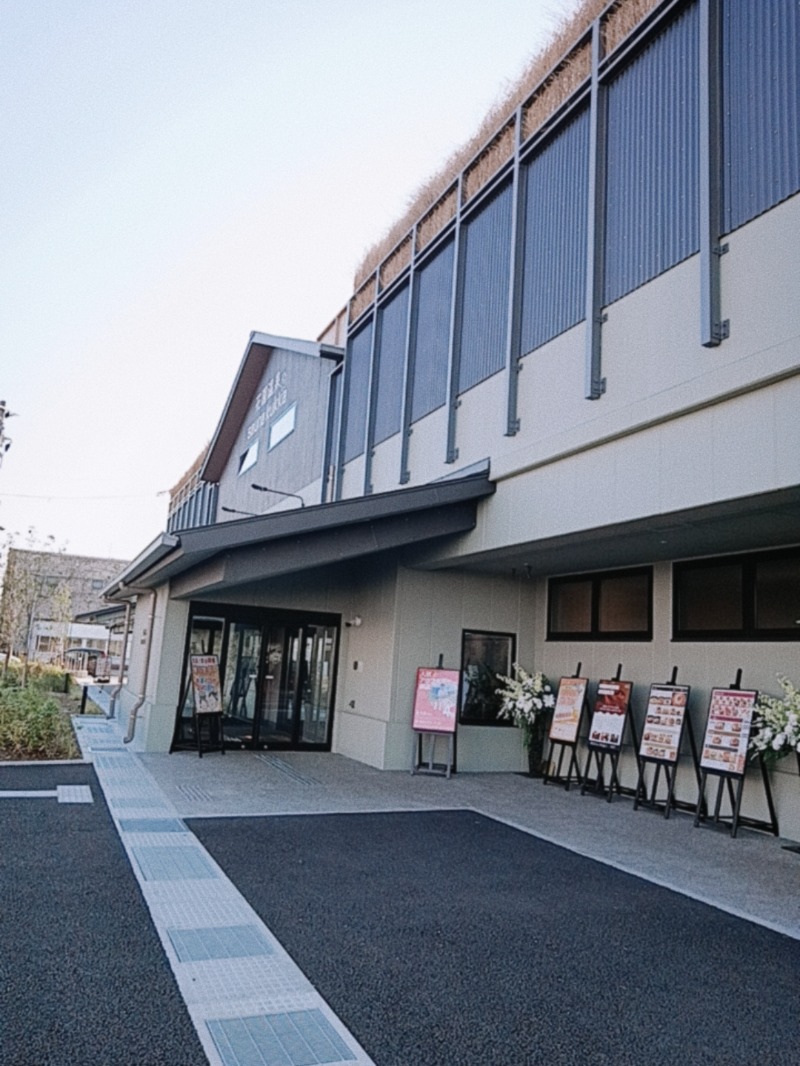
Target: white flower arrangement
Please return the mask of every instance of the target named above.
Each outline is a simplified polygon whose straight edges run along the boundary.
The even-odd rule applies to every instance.
[[[511,721],[524,731],[526,746],[530,746],[537,717],[543,711],[551,710],[555,704],[555,698],[551,687],[547,679],[541,671],[529,674],[517,663],[513,664],[514,678],[498,675],[498,679],[504,685],[496,690],[502,701],[498,714],[498,718]]]
[[[752,759],[760,755],[767,761],[773,763],[794,752],[800,753],[800,692],[794,684],[784,676],[778,675],[778,680],[784,692],[783,698],[763,694],[759,696],[755,709],[754,724],[757,731],[751,736],[749,746]]]

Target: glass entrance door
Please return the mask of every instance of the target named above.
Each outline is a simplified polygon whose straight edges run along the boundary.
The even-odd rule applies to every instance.
[[[227,745],[239,747],[330,750],[339,626],[336,615],[308,615],[290,611],[266,611],[231,605],[217,605],[212,616],[207,604],[195,604],[192,611],[184,671],[184,693],[178,712],[173,748],[196,745],[194,706],[188,670],[189,654],[212,654],[218,656],[223,696],[222,734]]]
[[[223,736],[226,742],[255,745],[258,740],[258,724],[257,720],[259,668],[261,655],[262,631],[260,626],[233,621],[230,625],[223,685]]]
[[[329,743],[329,730],[332,706],[334,669],[337,631],[335,627],[322,625],[309,625],[304,628],[301,688],[297,719],[297,743],[302,746],[311,744],[316,745]]]
[[[269,627],[266,642],[266,664],[261,711],[259,739],[268,746],[307,747],[324,747],[330,745],[330,725],[332,708],[337,626],[306,624],[274,626]]]

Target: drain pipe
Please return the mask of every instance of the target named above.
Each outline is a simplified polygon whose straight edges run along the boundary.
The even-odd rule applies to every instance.
[[[152,646],[152,637],[157,595],[156,590],[149,590],[151,598],[146,637],[146,647],[142,691],[130,713],[128,724],[127,734],[123,739],[123,744],[129,744],[134,738],[138,714],[146,698],[150,659]]]
[[[111,695],[109,710],[107,717],[109,719],[115,719],[116,702],[123,688],[130,623],[131,613],[131,600],[126,601],[126,608],[125,619],[123,627],[123,638],[122,647],[120,655],[120,665],[118,679],[118,683]]]

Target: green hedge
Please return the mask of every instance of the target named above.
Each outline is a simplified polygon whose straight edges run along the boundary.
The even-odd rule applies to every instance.
[[[0,759],[8,760],[76,758],[78,754],[69,717],[62,713],[58,701],[35,687],[19,688],[5,686],[0,689]]]

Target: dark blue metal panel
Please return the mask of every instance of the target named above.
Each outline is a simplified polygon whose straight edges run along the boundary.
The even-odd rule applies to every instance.
[[[415,421],[446,403],[449,350],[450,318],[454,255],[454,242],[450,240],[418,270],[415,283],[416,315],[416,327],[412,350],[414,374],[411,410],[411,422]]]
[[[377,366],[377,383],[374,434],[374,444],[379,444],[400,430],[403,395],[406,336],[408,321],[408,283],[404,285],[379,311],[380,326],[378,350],[376,354]]]
[[[344,462],[348,462],[364,452],[369,395],[370,363],[372,343],[373,324],[371,320],[348,341],[346,356],[347,398],[343,418],[344,451],[343,458]]]
[[[458,388],[460,394],[505,367],[510,268],[512,207],[512,187],[507,185],[464,224],[463,238],[465,244],[463,297],[459,327],[460,354]]]
[[[604,304],[614,301],[698,250],[698,133],[699,111],[698,82],[698,4],[692,4],[609,84],[608,95],[606,252]]]
[[[584,111],[524,168],[527,191],[526,197],[521,334],[519,355],[527,353],[580,321],[585,313],[585,267],[588,188],[589,132],[588,111]]]
[[[722,33],[723,47],[723,141],[724,163],[723,232],[729,232],[800,190],[800,3],[796,0],[724,0]]]

